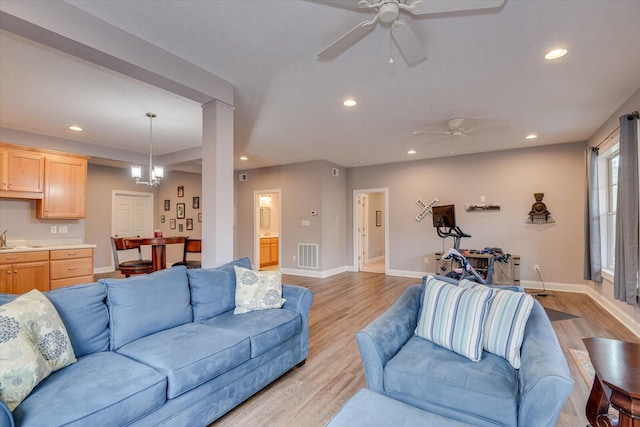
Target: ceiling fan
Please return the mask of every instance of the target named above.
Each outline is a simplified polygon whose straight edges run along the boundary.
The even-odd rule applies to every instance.
[[[318,54],[318,59],[328,61],[332,60],[345,51],[373,29],[378,21],[391,25],[391,35],[409,66],[416,64],[427,58],[426,52],[413,30],[405,20],[400,18],[400,12],[404,11],[416,15],[425,15],[500,7],[506,0],[360,0],[356,3],[352,0],[327,0],[322,3],[333,4],[337,6],[353,8],[355,7],[375,10],[376,14],[373,18],[360,23]]]
[[[445,121],[446,130],[420,130],[412,132],[414,135],[429,134],[436,134],[443,135],[446,137],[461,137],[473,133],[477,133],[490,131],[505,130],[510,127],[507,125],[499,125],[487,127],[474,127],[478,121],[478,118],[453,118]]]

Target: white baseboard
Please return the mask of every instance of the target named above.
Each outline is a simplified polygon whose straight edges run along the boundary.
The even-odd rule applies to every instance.
[[[95,274],[99,274],[110,273],[115,271],[114,267],[108,266],[106,267],[102,267],[94,268],[93,273]]]
[[[316,271],[300,269],[291,269],[285,268],[281,269],[282,273],[285,274],[315,278],[326,278],[347,271],[347,266],[343,266],[334,269],[323,271]]]

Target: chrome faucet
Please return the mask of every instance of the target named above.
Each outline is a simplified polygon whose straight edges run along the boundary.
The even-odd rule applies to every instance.
[[[6,234],[8,230],[4,230],[0,236],[0,247],[4,248],[8,247],[7,246]]]

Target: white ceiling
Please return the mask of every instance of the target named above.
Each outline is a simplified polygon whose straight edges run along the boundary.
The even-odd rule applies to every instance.
[[[322,159],[347,167],[586,140],[640,87],[640,0],[507,0],[501,9],[420,17],[405,16],[426,48],[427,60],[409,68],[390,39],[389,29],[380,25],[332,62],[317,61],[316,54],[357,24],[372,17],[372,13],[324,4],[320,1],[68,0],[70,4],[184,59],[228,81],[235,85],[235,169],[245,169]],[[13,129],[141,153],[148,151],[149,122],[144,113],[154,111],[154,154],[165,154],[201,146],[201,111],[200,104],[5,31],[0,31],[0,128]],[[413,131],[429,129],[446,130],[445,120],[455,117],[477,117],[477,128],[503,125],[499,131],[472,133],[462,138],[445,138],[436,134],[413,135]],[[551,63],[542,58],[547,50],[560,46],[570,49],[566,58]],[[343,98],[354,96],[359,104],[351,110],[342,106]],[[86,130],[77,134],[66,128],[75,123]],[[537,141],[523,139],[530,131],[539,134]],[[418,151],[414,156],[407,155],[409,149]],[[249,161],[238,160],[244,154]]]

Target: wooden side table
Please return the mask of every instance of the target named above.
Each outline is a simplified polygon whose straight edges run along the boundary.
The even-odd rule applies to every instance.
[[[586,407],[586,415],[592,426],[640,427],[640,344],[595,337],[597,338],[584,338],[583,341],[588,352],[595,371],[594,383]],[[608,414],[609,404],[619,411],[618,419]]]

